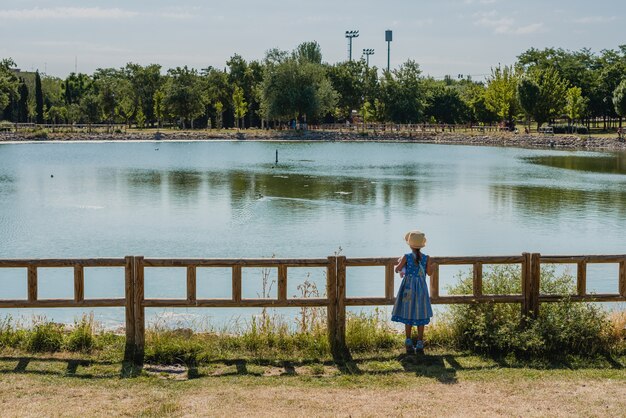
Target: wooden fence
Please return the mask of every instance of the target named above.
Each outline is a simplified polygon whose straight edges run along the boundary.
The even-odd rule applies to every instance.
[[[143,363],[145,340],[145,307],[326,307],[328,335],[334,359],[340,360],[349,354],[345,342],[347,306],[391,305],[395,302],[394,287],[396,258],[348,258],[344,256],[310,259],[181,259],[145,258],[141,256],[128,256],[124,258],[81,259],[56,259],[0,260],[0,268],[25,268],[27,275],[27,298],[22,300],[0,299],[0,308],[28,308],[125,307],[126,338],[125,359],[139,365]],[[562,301],[567,298],[573,301],[626,302],[626,255],[556,256],[542,256],[537,253],[525,253],[515,256],[432,257],[434,269],[429,281],[432,304],[520,303],[522,318],[537,316],[541,303]],[[84,299],[84,269],[93,267],[125,267],[125,298]],[[144,277],[146,268],[186,268],[186,299],[145,298]],[[326,298],[287,298],[288,269],[303,268],[326,268]],[[38,294],[38,268],[52,268],[57,267],[74,268],[74,299],[39,299]],[[346,270],[359,267],[384,267],[384,297],[346,297]],[[521,269],[521,293],[503,295],[485,294],[482,289],[483,269],[485,265],[519,265]],[[542,295],[539,290],[542,264],[570,264],[576,266],[577,292],[573,295]],[[198,268],[231,268],[232,294],[230,298],[201,299],[197,297],[196,273]],[[277,297],[273,299],[261,298],[242,298],[242,272],[243,268],[277,268]],[[473,266],[472,295],[440,295],[439,266]],[[592,294],[587,292],[587,265],[595,263],[612,263],[619,264],[618,293]]]

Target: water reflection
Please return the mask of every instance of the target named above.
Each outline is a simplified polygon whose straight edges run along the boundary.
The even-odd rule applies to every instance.
[[[373,179],[369,177],[349,177],[307,174],[279,171],[265,173],[237,170],[225,171],[184,171],[176,170],[162,171],[133,169],[119,172],[118,175],[124,177],[129,190],[137,191],[136,199],[147,198],[152,201],[155,195],[161,195],[167,185],[167,192],[173,203],[180,205],[196,203],[204,186],[212,198],[229,198],[232,206],[238,206],[243,201],[250,201],[265,198],[297,199],[307,201],[318,201],[362,205],[388,206],[395,203],[414,208],[418,203],[419,194],[430,188],[430,183],[417,181],[411,178],[391,178]]]
[[[521,185],[510,185],[496,184],[490,186],[490,193],[492,204],[499,208],[512,206],[518,211],[528,216],[553,216],[571,213],[590,215],[598,212],[616,214],[620,216],[626,216],[626,190],[612,190],[607,188],[596,190],[584,190],[545,186]]]
[[[626,153],[616,153],[599,156],[597,155],[552,155],[538,156],[525,158],[526,161],[535,164],[558,168],[596,173],[615,174],[626,174]]]

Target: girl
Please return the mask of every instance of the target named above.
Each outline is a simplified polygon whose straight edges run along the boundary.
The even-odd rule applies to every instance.
[[[403,277],[392,313],[392,321],[404,323],[406,338],[405,343],[407,353],[413,353],[424,348],[423,342],[424,326],[429,323],[432,316],[432,311],[429,294],[425,278],[426,274],[432,275],[432,264],[428,256],[420,252],[421,248],[425,247],[426,239],[424,233],[417,231],[410,231],[405,236],[405,240],[412,251],[399,259],[395,271]],[[411,336],[413,325],[418,327],[418,338],[414,347]]]

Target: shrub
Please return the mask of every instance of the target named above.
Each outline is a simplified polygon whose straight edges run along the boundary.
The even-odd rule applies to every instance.
[[[41,322],[35,324],[28,337],[26,348],[28,351],[35,352],[53,352],[58,351],[61,349],[63,341],[63,334],[62,325],[51,322]]]
[[[552,125],[553,131],[556,134],[581,134],[585,135],[588,134],[588,130],[586,126],[582,125],[574,125],[560,124]]]
[[[449,312],[449,319],[459,348],[492,355],[504,355],[510,353],[522,356],[556,357],[566,355],[590,356],[614,352],[620,345],[607,314],[590,303],[566,301],[555,303],[542,303],[537,320],[527,319],[527,326],[522,329],[520,325],[522,319],[519,304],[503,304],[497,303],[469,305],[453,305]],[[487,271],[483,277],[483,293],[488,294],[521,294],[521,276],[519,268],[508,266],[500,266]],[[565,294],[572,294],[574,290],[574,278],[567,274],[557,275],[553,269],[542,267],[541,286],[542,293]],[[460,283],[449,290],[451,294],[471,294],[472,277],[461,277]]]
[[[89,316],[83,315],[82,319],[74,324],[74,328],[67,337],[66,348],[70,351],[74,351],[87,352],[91,351],[94,345],[94,326],[93,315]]]
[[[48,131],[44,129],[37,128],[25,135],[26,139],[47,139],[48,137]]]
[[[24,344],[24,342],[27,338],[27,334],[25,330],[18,326],[13,324],[12,317],[9,316],[0,320],[0,348],[17,348]]]
[[[347,319],[346,328],[346,343],[350,350],[354,350],[356,352],[360,352],[383,349],[389,349],[395,346],[398,341],[398,333],[393,330],[385,314],[377,308],[373,313],[369,314],[364,313],[356,314],[350,314]]]

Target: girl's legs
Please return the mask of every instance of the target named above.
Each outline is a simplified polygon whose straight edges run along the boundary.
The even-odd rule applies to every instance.
[[[407,339],[410,339],[412,336],[412,326],[410,325],[405,325],[405,334]]]
[[[417,327],[418,331],[418,341],[423,341],[424,330],[424,326],[419,326]]]

